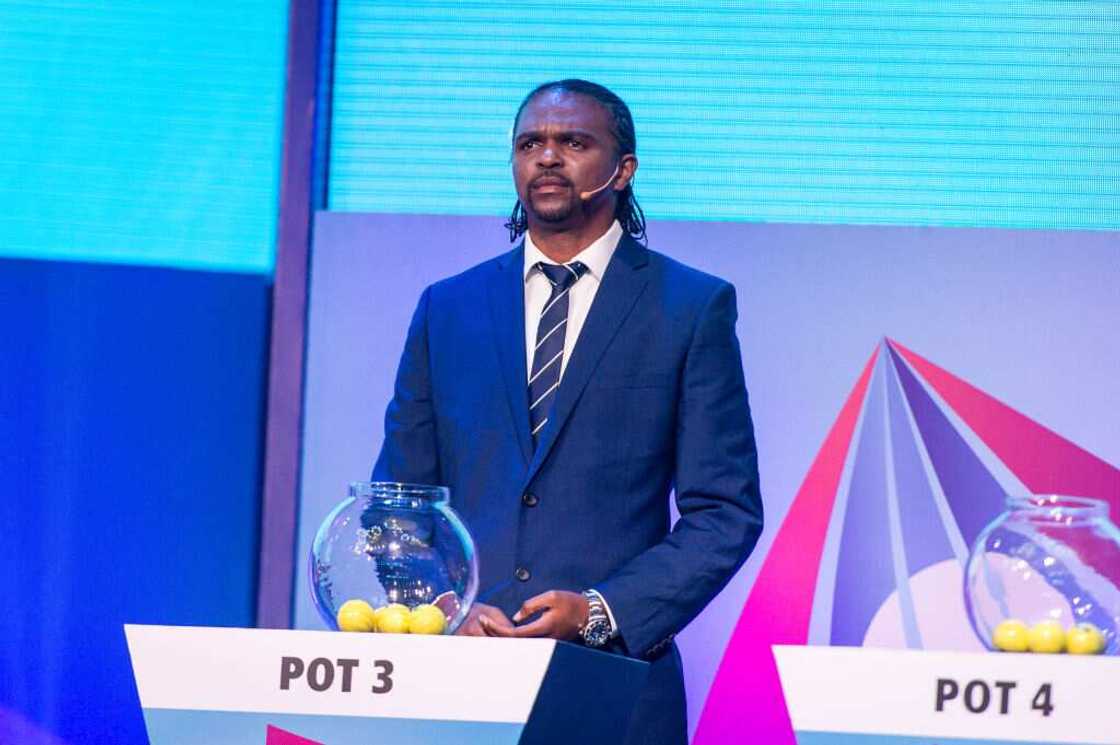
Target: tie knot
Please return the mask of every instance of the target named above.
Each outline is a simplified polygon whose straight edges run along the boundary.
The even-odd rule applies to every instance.
[[[580,262],[575,262],[563,265],[549,264],[539,261],[536,266],[546,277],[556,290],[565,290],[588,271],[587,266]]]

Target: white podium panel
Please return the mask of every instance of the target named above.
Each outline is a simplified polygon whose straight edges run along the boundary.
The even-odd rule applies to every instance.
[[[1065,655],[984,654],[841,647],[773,646],[788,711],[800,745],[1120,745],[1120,659],[1109,657],[1077,657]]]
[[[608,681],[617,689],[614,722],[587,722],[620,733],[646,674],[646,664],[543,639],[520,640],[461,637],[130,625],[124,627],[149,737],[153,745],[244,743],[295,745],[370,741],[371,737],[398,745],[435,742],[513,744],[539,741],[537,730],[552,728],[563,700],[579,701],[579,682]]]

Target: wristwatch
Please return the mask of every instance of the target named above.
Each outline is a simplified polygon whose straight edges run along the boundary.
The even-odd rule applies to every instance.
[[[587,599],[589,607],[588,618],[579,631],[585,645],[591,647],[601,647],[612,637],[613,629],[602,599],[598,593],[591,591],[583,591],[583,595]]]

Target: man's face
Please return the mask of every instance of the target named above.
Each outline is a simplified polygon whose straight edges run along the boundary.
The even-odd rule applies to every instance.
[[[610,116],[606,108],[590,97],[558,90],[548,90],[533,98],[524,108],[517,123],[513,144],[513,174],[518,196],[530,218],[558,229],[581,226],[591,213],[601,209],[614,210],[614,192],[609,187],[585,202],[580,199],[580,193],[597,189],[610,179],[618,162],[617,146],[610,127]]]

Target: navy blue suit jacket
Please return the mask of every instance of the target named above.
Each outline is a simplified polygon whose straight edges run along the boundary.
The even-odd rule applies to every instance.
[[[551,415],[534,453],[529,424],[524,321],[523,246],[426,289],[410,326],[392,401],[387,409],[385,442],[374,470],[374,479],[446,485],[477,542],[481,577],[479,598],[512,614],[525,599],[544,591],[598,589],[611,606],[626,654],[647,658],[663,656],[671,640],[723,587],[753,548],[763,527],[756,450],[735,325],[737,315],[734,289],[729,283],[684,266],[624,236],[611,259],[562,379]],[[669,494],[674,488],[680,519],[670,531]]]

